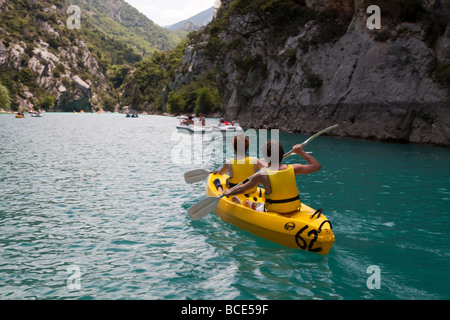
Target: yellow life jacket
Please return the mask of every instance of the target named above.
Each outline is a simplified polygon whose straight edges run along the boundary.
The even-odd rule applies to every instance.
[[[228,178],[229,187],[232,187],[237,184],[245,180],[251,176],[255,173],[255,159],[252,157],[248,157],[241,159],[237,160],[234,158],[230,159],[230,163],[232,170],[232,177]],[[257,190],[256,189],[247,191],[247,193],[251,193]]]
[[[292,165],[288,165],[288,169],[276,171],[265,168],[268,176],[272,191],[268,196],[266,193],[266,201],[265,206],[267,211],[282,213],[288,213],[297,211],[301,208],[301,203],[296,183],[295,174],[294,169]]]

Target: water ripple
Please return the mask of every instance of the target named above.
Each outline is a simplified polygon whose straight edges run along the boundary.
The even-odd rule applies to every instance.
[[[446,283],[449,259],[448,216],[441,210],[448,205],[449,192],[448,150],[338,140],[322,137],[310,147],[325,167],[315,175],[300,177],[298,181],[303,201],[314,207],[321,207],[333,224],[337,242],[327,257],[281,247],[228,224],[212,214],[199,221],[190,220],[185,209],[204,197],[203,184],[187,185],[183,180],[183,172],[196,168],[217,169],[222,160],[214,159],[208,164],[173,163],[170,157],[177,133],[172,132],[177,120],[173,118],[150,116],[130,120],[121,115],[46,114],[41,119],[26,118],[19,122],[11,115],[0,115],[0,188],[2,196],[0,200],[0,298],[8,299],[355,299],[449,298]],[[376,292],[366,289],[367,265],[378,264],[384,272],[382,290]],[[69,287],[72,266],[79,268],[81,288]],[[289,145],[305,140],[301,135],[281,134],[283,144]],[[377,155],[383,155],[383,163],[378,160]]]

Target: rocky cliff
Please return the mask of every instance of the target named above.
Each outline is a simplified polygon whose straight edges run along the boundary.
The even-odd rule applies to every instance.
[[[227,0],[222,2],[222,6],[215,21],[210,25],[210,52],[216,56],[217,81],[225,116],[231,118],[238,116],[243,126],[250,128],[278,128],[284,131],[310,133],[335,123],[341,126],[333,131],[332,135],[377,140],[435,144],[450,146],[450,107],[449,90],[450,54],[449,1],[371,1],[355,0],[337,1],[329,0],[303,1],[287,0],[255,1]],[[367,21],[370,16],[366,11],[369,4],[378,4],[381,9],[381,30],[367,28]]]
[[[0,0],[0,83],[7,88],[12,99],[12,109],[44,109],[50,111],[89,111],[99,109],[114,111],[119,107],[119,88],[132,65],[141,60],[143,53],[175,47],[178,38],[172,38],[172,33],[156,25],[123,0],[84,0],[70,1],[48,0]],[[75,11],[67,9],[74,4],[79,5],[80,15],[79,26],[72,27]]]

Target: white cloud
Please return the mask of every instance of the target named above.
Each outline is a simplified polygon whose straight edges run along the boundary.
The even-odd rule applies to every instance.
[[[124,0],[144,14],[150,19],[161,26],[167,26],[188,18],[213,6],[215,1],[213,0]]]

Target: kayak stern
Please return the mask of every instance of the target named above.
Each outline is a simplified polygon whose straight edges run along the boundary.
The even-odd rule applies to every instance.
[[[234,203],[231,198],[224,197],[220,199],[218,206],[214,212],[225,221],[265,239],[272,241],[286,247],[301,249],[322,254],[328,254],[335,240],[331,223],[320,210],[317,211],[302,203],[301,211],[292,214],[284,215],[273,212],[259,212],[243,205],[246,199],[256,202],[265,202],[264,189],[258,188],[255,193],[237,196],[242,204]],[[213,182],[216,179],[220,179],[222,186],[226,186],[227,175],[223,175],[211,174],[208,178],[206,189],[207,196],[216,196],[220,195]]]

